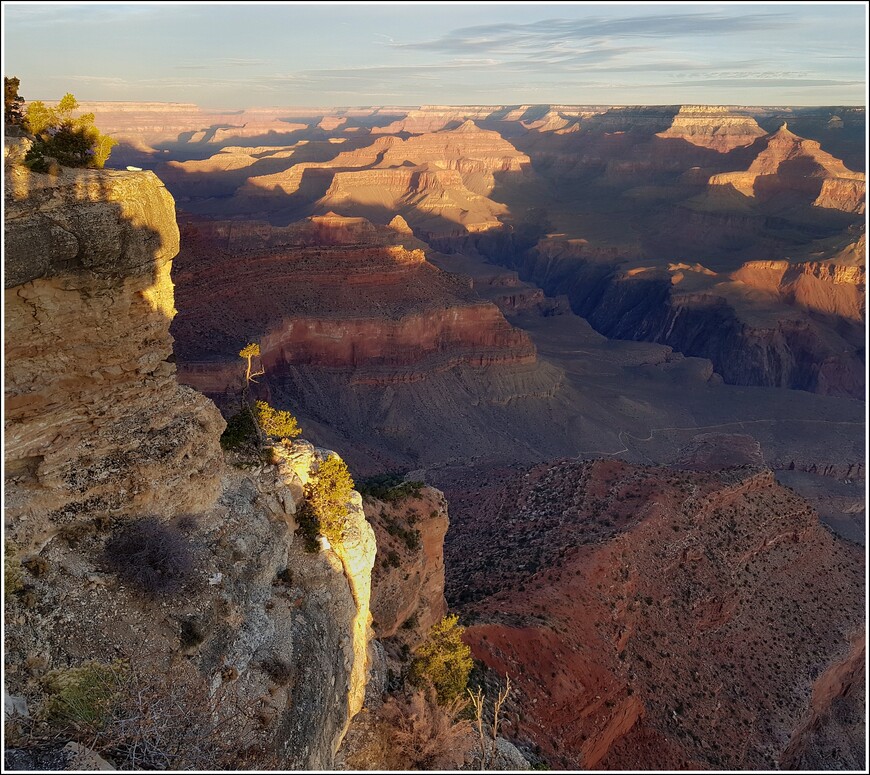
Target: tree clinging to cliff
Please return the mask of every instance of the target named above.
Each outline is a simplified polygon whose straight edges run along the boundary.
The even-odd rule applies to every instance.
[[[25,163],[34,171],[47,173],[49,166],[46,157],[56,159],[61,165],[73,167],[103,168],[117,142],[112,138],[101,133],[94,124],[95,117],[92,112],[73,117],[80,104],[71,93],[67,93],[54,108],[41,101],[34,101],[28,105],[24,125],[34,137],[33,144],[25,157]]]
[[[16,77],[4,77],[4,125],[7,127],[19,127],[23,126],[24,118],[21,107],[24,102],[24,98],[19,95],[18,91],[20,84],[20,80]]]
[[[439,704],[445,705],[464,695],[473,663],[470,647],[461,640],[465,629],[459,624],[457,615],[449,615],[433,626],[426,641],[415,650],[410,672],[411,680],[418,684],[430,683],[435,689]]]
[[[256,372],[252,371],[252,358],[259,357],[261,353],[259,344],[255,343],[249,343],[239,352],[239,356],[246,360],[246,367],[245,378],[246,386],[255,381],[253,377],[262,375],[266,372],[262,367]]]

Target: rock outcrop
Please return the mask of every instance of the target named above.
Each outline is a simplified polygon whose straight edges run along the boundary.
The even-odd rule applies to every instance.
[[[153,174],[64,170],[58,177],[33,174],[22,167],[12,167],[7,177],[6,224],[5,472],[7,505],[20,516],[12,521],[9,533],[18,544],[35,550],[59,530],[97,513],[115,516],[155,513],[168,517],[210,507],[219,494],[221,452],[217,440],[225,424],[214,406],[200,395],[176,383],[169,328],[174,312],[171,260],[179,247],[172,198]]]
[[[786,261],[769,261],[765,262],[749,262],[732,274],[732,278],[748,286],[769,292],[788,304],[852,321],[861,322],[866,316],[866,268],[862,265],[844,265],[832,262],[817,262],[793,263]]]
[[[413,646],[423,641],[433,625],[447,614],[447,605],[444,596],[444,567],[443,544],[449,524],[446,502],[441,492],[431,487],[420,487],[397,499],[386,501],[366,497],[363,503],[367,518],[374,528],[379,552],[372,578],[372,608],[375,632],[379,639],[399,637],[401,641]]]
[[[766,133],[751,116],[736,114],[723,107],[709,106],[694,106],[682,105],[674,117],[671,126],[666,130],[656,134],[662,138],[679,138],[693,144],[726,153],[736,148],[749,145],[757,138],[762,136]]]
[[[860,215],[865,209],[866,186],[864,174],[848,170],[843,162],[821,149],[820,143],[802,138],[789,131],[785,123],[778,131],[766,138],[763,148],[746,171],[723,173],[710,177],[709,187],[730,187],[746,197],[755,198],[762,202],[780,199],[788,195],[802,197],[817,207],[830,208]]]
[[[371,573],[377,546],[357,493],[352,494],[341,541],[310,554],[295,537],[297,509],[327,452],[302,441],[273,449],[271,462],[234,458],[235,467],[225,465],[218,439],[225,425],[214,404],[175,381],[168,328],[175,311],[170,266],[179,242],[172,199],[153,174],[64,170],[59,176],[37,175],[16,166],[7,175],[6,404],[6,562],[19,570],[7,593],[6,674],[8,690],[36,710],[50,697],[49,671],[85,665],[119,665],[126,680],[118,684],[118,703],[137,702],[138,728],[110,724],[93,739],[96,752],[125,768],[126,734],[146,743],[154,767],[328,769],[353,716],[362,706],[371,656]],[[134,570],[152,561],[150,554],[132,554],[121,565],[107,555],[109,541],[143,523],[188,560],[159,574],[172,574],[173,586],[148,586]],[[185,715],[172,720],[180,703]]]

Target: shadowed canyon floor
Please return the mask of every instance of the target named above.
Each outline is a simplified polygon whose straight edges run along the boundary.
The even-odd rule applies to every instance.
[[[100,126],[125,140],[116,159],[157,171],[179,203],[182,248],[173,269],[177,315],[172,326],[179,379],[212,397],[227,415],[237,407],[243,345],[258,341],[265,373],[254,388],[257,395],[294,412],[311,441],[338,450],[360,476],[401,469],[445,490],[452,518],[445,551],[448,602],[475,623],[468,635],[477,657],[519,685],[508,714],[512,736],[538,748],[553,767],[852,767],[863,760],[862,639],[865,447],[866,356],[863,108],[484,106],[204,114],[192,106],[93,106]]]

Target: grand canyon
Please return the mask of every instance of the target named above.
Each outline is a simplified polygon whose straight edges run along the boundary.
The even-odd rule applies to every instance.
[[[208,759],[147,749],[138,768],[344,769],[861,770],[865,763],[866,112],[863,107],[553,104],[208,110],[191,103],[82,101],[77,107],[118,142],[104,170],[31,171],[22,161],[30,139],[7,136],[5,171],[6,724],[16,725],[5,763],[14,769],[90,768],[90,763],[136,769],[128,740],[63,738],[64,748],[28,745],[26,711],[46,695],[50,671],[143,654],[151,712],[221,700],[227,720]],[[110,533],[153,514],[195,547],[200,575],[170,600],[149,600],[115,578],[104,554]],[[458,615],[486,705],[477,722],[406,698],[409,659],[448,613]],[[345,461],[355,481],[343,538],[303,548],[305,501],[332,451]],[[294,414],[303,434],[254,461],[219,444],[242,395]],[[247,378],[241,350],[254,343],[256,379]]]

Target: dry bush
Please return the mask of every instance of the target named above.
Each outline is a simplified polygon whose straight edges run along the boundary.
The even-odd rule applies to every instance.
[[[230,685],[222,685],[214,692],[209,691],[208,680],[191,667],[180,664],[161,670],[157,661],[139,660],[136,665],[115,662],[98,670],[96,662],[65,670],[48,685],[42,706],[31,718],[20,721],[7,745],[36,753],[69,741],[75,741],[91,749],[122,770],[209,770],[274,769],[278,763],[272,752],[272,732],[264,728],[259,718],[260,700],[244,701],[235,695]],[[88,697],[99,698],[98,707]]]
[[[463,700],[456,700],[445,706],[437,704],[432,697],[419,692],[407,697],[391,697],[379,711],[375,726],[375,733],[365,752],[358,752],[357,759],[365,757],[370,767],[373,763],[377,769],[398,770],[455,770],[463,764],[472,742],[469,721],[457,719],[466,704]]]
[[[106,565],[143,595],[153,598],[163,596],[177,591],[194,575],[196,563],[189,539],[175,526],[163,523],[154,517],[147,517],[126,525],[108,542],[104,555]]]

